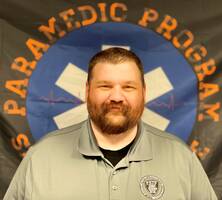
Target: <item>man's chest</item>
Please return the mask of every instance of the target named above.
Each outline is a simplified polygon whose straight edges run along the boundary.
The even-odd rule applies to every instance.
[[[63,199],[67,200],[76,199],[86,200],[90,199],[94,200],[143,200],[147,199],[172,200],[185,200],[189,199],[190,190],[189,175],[185,169],[175,166],[172,162],[161,163],[153,160],[149,161],[131,162],[125,166],[113,168],[103,160],[91,159],[86,159],[84,160],[79,160],[53,163],[52,167],[43,164],[40,168],[33,171],[32,178],[33,185],[32,196],[32,200],[55,200]],[[176,170],[180,168],[180,171]]]

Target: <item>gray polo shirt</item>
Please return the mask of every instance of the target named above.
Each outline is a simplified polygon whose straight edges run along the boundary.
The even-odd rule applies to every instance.
[[[140,130],[135,141],[127,154],[114,168],[109,161],[104,158],[97,145],[93,134],[90,127],[90,123],[88,120],[81,123],[52,133],[46,136],[29,150],[26,156],[21,163],[14,177],[3,200],[90,200],[158,200],[216,200],[217,198],[200,163],[194,154],[176,137],[160,131],[141,122]]]

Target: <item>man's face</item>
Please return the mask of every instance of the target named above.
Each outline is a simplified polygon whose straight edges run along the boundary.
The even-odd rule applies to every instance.
[[[126,131],[136,125],[142,114],[144,107],[145,92],[145,88],[143,87],[139,70],[135,63],[131,61],[127,61],[119,64],[113,64],[105,62],[97,63],[94,67],[91,80],[86,87],[86,94],[87,106],[89,114],[91,119],[98,128],[104,133],[109,134],[118,134]]]

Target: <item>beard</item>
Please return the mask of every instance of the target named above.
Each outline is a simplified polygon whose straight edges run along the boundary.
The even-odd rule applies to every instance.
[[[144,98],[141,98],[141,101],[135,107],[131,107],[130,105],[122,103],[123,102],[105,102],[100,105],[97,104],[91,100],[89,96],[88,95],[87,104],[88,111],[91,119],[97,127],[98,128],[99,128],[102,133],[109,134],[120,134],[132,128],[137,125],[137,124],[140,119],[144,109]]]

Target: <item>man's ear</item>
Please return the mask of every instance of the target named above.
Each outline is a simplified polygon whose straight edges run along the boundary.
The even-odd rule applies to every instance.
[[[85,88],[85,103],[87,101],[89,93],[89,84],[87,80]]]
[[[147,90],[146,85],[144,82],[143,88],[144,100],[144,102],[146,102],[147,94],[146,96],[147,93],[146,88]]]

